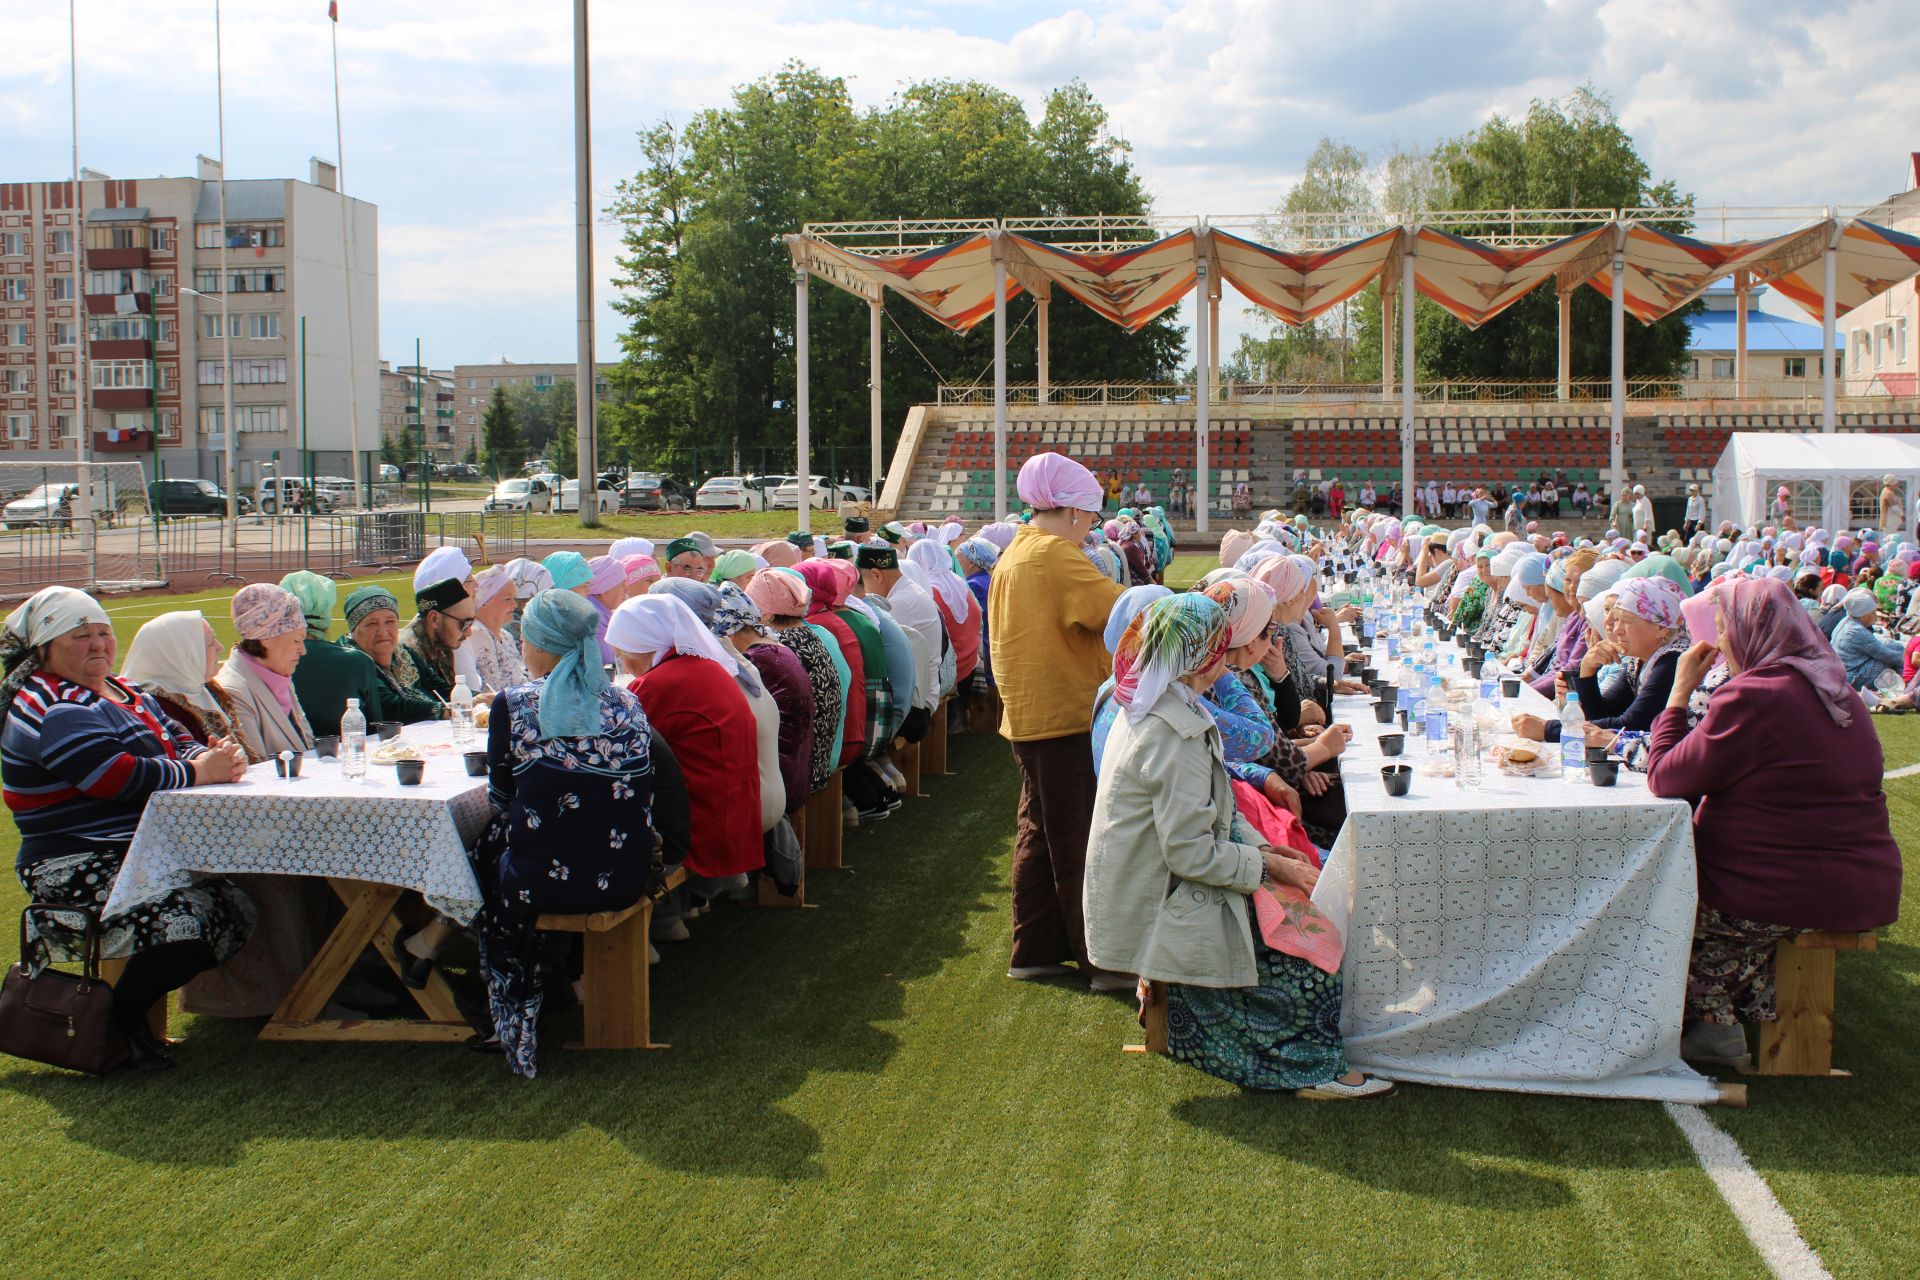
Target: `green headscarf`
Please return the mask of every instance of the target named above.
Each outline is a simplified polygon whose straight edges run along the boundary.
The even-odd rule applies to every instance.
[[[1692,583],[1684,568],[1671,556],[1664,554],[1653,554],[1621,573],[1621,580],[1655,576],[1665,577],[1679,586],[1684,594],[1692,595]]]
[[[349,634],[371,613],[383,609],[391,610],[398,616],[398,600],[389,590],[377,585],[368,585],[355,590],[346,599],[344,609],[347,627]]]
[[[325,639],[333,621],[333,614],[337,598],[337,587],[331,579],[302,569],[288,574],[278,584],[298,599],[307,623],[309,638]]]
[[[714,568],[710,576],[710,582],[716,584],[735,580],[755,570],[758,566],[753,555],[745,550],[734,549],[723,552],[716,560]]]

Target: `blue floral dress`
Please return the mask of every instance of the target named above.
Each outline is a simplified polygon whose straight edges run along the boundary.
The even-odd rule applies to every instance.
[[[653,888],[659,856],[651,822],[653,791],[650,727],[638,700],[623,687],[611,686],[601,692],[601,732],[591,737],[540,739],[538,708],[543,679],[503,691],[493,701],[488,738],[489,792],[495,815],[472,854],[486,903],[475,924],[493,1022],[511,1071],[530,1078],[537,1074],[537,1023],[543,998],[535,923],[541,912],[578,914],[629,907]]]

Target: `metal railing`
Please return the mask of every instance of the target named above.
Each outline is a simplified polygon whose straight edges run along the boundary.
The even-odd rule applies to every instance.
[[[1629,401],[1685,401],[1702,405],[1762,403],[1817,410],[1822,400],[1818,379],[1748,379],[1743,388],[1730,381],[1663,378],[1634,378],[1627,381],[1626,394]],[[1571,402],[1606,403],[1611,399],[1611,382],[1603,378],[1570,379],[1564,401],[1556,379],[1449,379],[1416,381],[1415,398],[1424,406],[1502,402],[1549,405]],[[1009,406],[1165,405],[1192,404],[1197,390],[1192,382],[1143,383],[1055,382],[1048,386],[1043,400],[1038,383],[1008,384]],[[1397,387],[1383,397],[1381,383],[1224,382],[1215,387],[1211,403],[1221,405],[1358,404],[1389,404],[1392,417],[1399,413]],[[993,388],[974,384],[943,384],[937,388],[937,404],[943,407],[992,407]],[[1901,397],[1868,389],[1850,390],[1842,384],[1842,398],[1849,412],[1915,402],[1916,397]]]

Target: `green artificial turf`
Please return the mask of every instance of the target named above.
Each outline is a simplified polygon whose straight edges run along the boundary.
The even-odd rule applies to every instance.
[[[848,833],[845,870],[810,877],[810,912],[721,907],[654,970],[656,1053],[568,1053],[578,1013],[552,1015],[537,1082],[511,1079],[499,1060],[444,1046],[261,1043],[254,1023],[175,1016],[179,1070],[97,1081],[0,1058],[0,1251],[9,1275],[677,1276],[1612,1277],[1764,1277],[1766,1269],[1660,1106],[1412,1087],[1379,1104],[1322,1104],[1247,1094],[1173,1062],[1119,1051],[1138,1034],[1128,1002],[1066,985],[1008,982],[1007,880],[1017,782],[1004,742],[967,736],[953,742],[953,770],[888,821]],[[1901,923],[1876,952],[1840,956],[1836,1058],[1853,1080],[1751,1080],[1752,1110],[1709,1112],[1739,1142],[1836,1277],[1920,1274],[1920,1150],[1913,1015],[1920,998],[1920,925]],[[1920,833],[1920,778],[1889,784],[1896,834]],[[0,881],[0,920],[11,920],[22,898],[12,876]],[[0,857],[13,857],[12,824],[0,822]]]

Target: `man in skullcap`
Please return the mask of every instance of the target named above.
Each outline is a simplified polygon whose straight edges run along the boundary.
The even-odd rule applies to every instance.
[[[667,544],[665,550],[667,561],[666,569],[668,577],[690,579],[705,583],[710,573],[710,567],[696,540],[689,536],[675,539]]]
[[[843,529],[848,539],[857,543],[863,543],[869,541],[871,530],[871,524],[868,518],[863,516],[854,515],[845,517],[843,521]]]
[[[421,562],[414,575],[414,595],[417,614],[402,633],[392,666],[400,684],[444,701],[450,697],[455,682],[456,652],[475,623],[475,606],[467,584],[473,574],[469,560],[458,548],[440,547]]]

